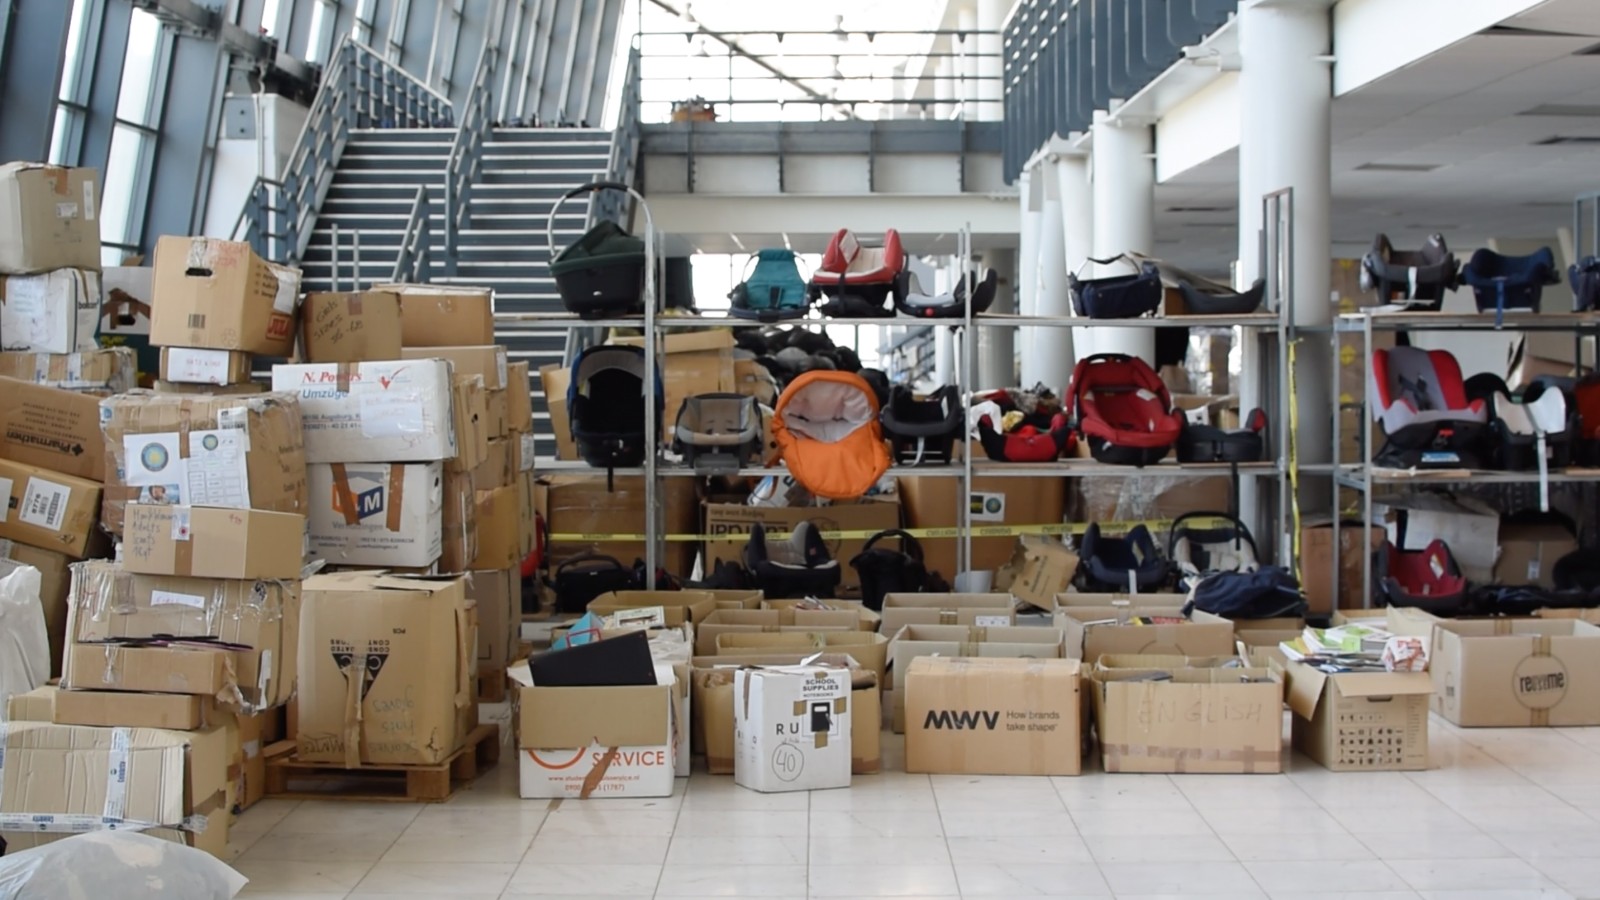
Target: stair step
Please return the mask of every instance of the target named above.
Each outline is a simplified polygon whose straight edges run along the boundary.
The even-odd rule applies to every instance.
[[[416,141],[427,142],[443,140],[447,142],[453,140],[456,128],[360,128],[351,130],[351,140],[361,140],[370,139],[382,141]]]

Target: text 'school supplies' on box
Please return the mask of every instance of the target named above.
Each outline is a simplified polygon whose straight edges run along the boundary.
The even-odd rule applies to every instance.
[[[1027,775],[1077,775],[1081,770],[1080,663],[1075,660],[1037,659],[917,657],[902,676],[906,699],[906,770],[912,773]]]
[[[280,365],[273,368],[273,389],[298,395],[304,424],[307,461],[313,463],[356,462],[426,462],[452,458],[457,452],[451,408],[452,376],[449,363],[441,360],[420,360],[327,364]]]
[[[151,311],[150,343],[159,346],[194,347],[242,351],[270,356],[288,356],[294,351],[295,319],[300,301],[300,271],[256,257],[247,243],[200,237],[164,236],[157,242],[153,272],[154,304]]]
[[[849,787],[852,769],[850,708],[852,680],[849,668],[814,665],[738,669],[734,681],[735,783],[760,792],[780,792]]]

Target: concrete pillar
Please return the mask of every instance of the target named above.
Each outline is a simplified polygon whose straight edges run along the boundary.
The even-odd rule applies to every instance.
[[[1057,155],[1052,162],[1061,204],[1064,268],[1066,272],[1076,271],[1093,252],[1093,199],[1088,157],[1079,155]],[[1066,385],[1077,357],[1094,352],[1093,328],[1058,329],[1040,330],[1048,336],[1051,352],[1042,355],[1051,360],[1052,374],[1059,383]],[[1061,306],[1049,314],[1063,317],[1071,316],[1071,300],[1069,291],[1063,294]]]
[[[962,373],[961,361],[957,357],[957,348],[952,328],[935,326],[934,331],[935,365],[935,377],[939,386],[955,384],[960,380]],[[943,264],[937,274],[935,291],[942,292],[953,289],[956,273],[960,271],[961,260],[957,257],[952,256],[941,259]]]
[[[952,117],[955,106],[954,60],[948,57],[939,60],[935,70],[935,118],[939,120],[948,120]]]
[[[1151,255],[1155,244],[1153,129],[1147,124],[1119,123],[1114,114],[1096,110],[1092,127],[1093,257],[1108,258],[1131,250]],[[1095,353],[1113,352],[1139,356],[1154,364],[1154,331],[1147,328],[1094,328]],[[1121,262],[1111,266],[1096,266],[1096,277],[1133,272],[1131,265]]]
[[[979,55],[978,72],[981,77],[978,86],[978,94],[981,99],[977,112],[977,119],[984,121],[997,121],[1003,119],[1002,93],[1003,59],[1001,55],[1003,48],[1001,32],[1005,17],[1011,5],[1010,0],[977,0],[977,27],[981,33],[976,44]]]
[[[1069,306],[1061,195],[1054,179],[1042,170],[1037,175],[1044,183],[1043,211],[1039,231],[1037,261],[1036,316],[1065,317]],[[1039,382],[1058,392],[1064,391],[1067,383],[1062,371],[1070,374],[1071,365],[1070,330],[1061,328],[1036,328],[1030,355],[1024,357],[1025,365],[1031,362],[1030,374],[1025,374],[1023,387],[1029,387]],[[1066,356],[1062,356],[1062,341],[1067,341]]]
[[[978,337],[979,363],[975,386],[986,389],[1013,385],[1016,381],[1016,344],[1018,328],[992,327],[976,327]],[[1013,286],[1016,282],[1017,252],[1011,248],[997,248],[986,252],[978,270],[980,277],[984,269],[993,268],[997,274],[996,294],[989,310],[995,313],[1014,313],[1016,309]]]
[[[1024,169],[1017,178],[1020,204],[1019,245],[1017,254],[1016,305],[1021,315],[1030,316],[1037,314],[1037,272],[1038,239],[1042,217],[1042,203],[1034,169]],[[1042,329],[1026,327],[1020,329],[1016,339],[1021,352],[1021,381],[1028,384],[1029,374],[1035,372],[1037,354],[1033,352],[1036,335]]]

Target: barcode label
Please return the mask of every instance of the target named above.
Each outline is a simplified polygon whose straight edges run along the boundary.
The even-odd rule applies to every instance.
[[[188,315],[188,327],[192,329],[205,329],[206,318],[205,314],[192,313]]]
[[[66,486],[32,476],[28,481],[19,512],[19,521],[54,531],[60,531],[65,521],[71,490]]]

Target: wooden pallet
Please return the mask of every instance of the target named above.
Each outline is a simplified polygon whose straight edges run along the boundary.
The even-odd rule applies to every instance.
[[[477,698],[480,703],[501,703],[507,699],[508,684],[505,667],[491,669],[480,669],[476,676],[476,686]]]
[[[441,763],[430,765],[368,765],[352,769],[333,763],[300,762],[291,754],[266,761],[266,795],[297,799],[337,799],[367,801],[437,802],[446,801],[462,786],[496,764],[500,753],[499,725],[481,724],[469,734],[464,744]]]

